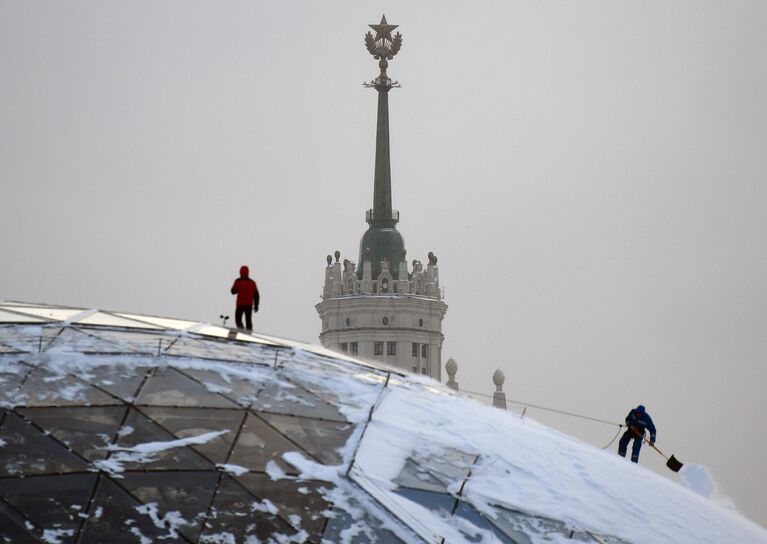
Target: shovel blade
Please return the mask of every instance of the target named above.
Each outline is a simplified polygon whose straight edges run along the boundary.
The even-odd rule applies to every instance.
[[[683,463],[676,459],[674,455],[671,455],[666,464],[667,467],[671,470],[675,472],[679,472],[679,470],[683,467]]]

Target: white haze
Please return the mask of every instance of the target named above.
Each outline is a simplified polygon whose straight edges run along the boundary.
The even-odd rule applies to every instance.
[[[391,94],[393,196],[410,259],[437,253],[448,306],[443,355],[457,358],[461,388],[490,393],[492,371],[502,368],[509,397],[621,422],[630,407],[644,403],[658,426],[658,446],[687,464],[703,464],[741,512],[767,526],[767,470],[763,462],[767,335],[767,84],[767,3],[754,1],[604,2],[394,2],[384,5],[389,22],[400,25],[405,44],[389,70],[404,86]],[[212,321],[233,309],[228,289],[241,264],[249,264],[262,292],[258,331],[315,341],[321,325],[313,307],[319,301],[325,255],[337,249],[354,261],[372,197],[376,94],[360,85],[378,72],[361,39],[384,8],[377,2],[39,1],[3,0],[0,9],[0,298],[67,304]],[[539,420],[600,446],[612,439],[614,428],[530,411]],[[661,457],[645,447],[640,462],[672,478]]]

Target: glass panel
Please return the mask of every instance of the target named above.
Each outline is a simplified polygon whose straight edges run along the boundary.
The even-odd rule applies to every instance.
[[[415,463],[412,459],[408,459],[405,465],[397,477],[393,482],[403,487],[443,493],[447,493],[447,487],[445,483],[437,479],[426,470]]]
[[[334,405],[343,405],[362,409],[367,413],[378,397],[386,379],[386,374],[377,372],[371,372],[356,365],[340,363],[335,359],[320,359],[302,354],[290,358],[284,364],[284,368],[291,382],[298,384],[317,396]],[[339,379],[346,381],[348,387],[354,388],[353,393],[344,394],[343,399],[339,399],[337,383]]]
[[[228,476],[224,474],[209,515],[205,522],[201,542],[289,542],[289,536],[296,532],[287,524],[272,514],[254,509],[253,504],[259,502],[241,486]]]
[[[306,451],[324,464],[333,465],[339,464],[342,460],[340,454],[336,450],[343,447],[353,430],[354,425],[289,416],[259,413],[260,416],[289,438],[298,444]]]
[[[91,461],[105,458],[108,452],[106,446],[112,442],[123,420],[127,407],[56,407],[54,408],[28,408],[19,410],[22,415],[69,447],[80,455]]]
[[[45,320],[38,318],[25,314],[21,314],[4,311],[0,309],[0,322],[9,323],[34,323],[45,322]]]
[[[535,536],[535,542],[542,540],[556,540],[570,538],[577,542],[595,542],[592,538],[582,533],[576,533],[570,537],[572,530],[563,522],[531,515],[523,512],[504,509],[496,506],[496,518],[487,520],[513,540],[526,544],[533,541],[527,536],[527,540],[521,535]]]
[[[235,350],[228,352],[215,342],[206,342],[205,340],[194,338],[183,338],[174,344],[168,351],[168,355],[218,360],[222,359],[236,361],[239,359]]]
[[[161,328],[165,328],[177,330],[184,330],[200,324],[199,322],[175,319],[124,313],[115,313],[115,315],[121,316],[126,318],[144,322]]]
[[[394,492],[416,503],[421,505],[434,512],[438,512],[441,517],[446,517],[450,516],[456,500],[452,495],[445,493],[438,493],[434,492],[400,487],[395,489]]]
[[[120,317],[102,312],[96,312],[82,319],[75,321],[78,325],[98,325],[119,327],[140,328],[147,329],[158,328],[158,327],[145,323]]]
[[[88,468],[85,462],[69,451],[52,437],[47,436],[12,412],[7,412],[3,422],[0,437],[5,444],[0,450],[0,475],[25,475],[51,473],[60,473],[84,471]]]
[[[573,531],[568,538],[573,541],[588,544],[624,544],[620,540],[602,536],[598,538],[593,534],[586,531]]]
[[[18,350],[4,345],[0,343],[0,354],[13,353],[23,353]]]
[[[186,472],[180,473],[170,472],[126,473],[120,484],[143,504],[156,503],[156,515],[161,519],[171,512],[179,512],[184,522],[177,529],[195,543],[201,529],[202,519],[207,512],[219,480],[219,474],[215,472]]]
[[[593,540],[586,541],[602,544],[631,544],[628,542],[613,536],[599,535],[599,538],[593,533],[584,532],[583,534],[590,536]],[[576,535],[580,534],[576,532]]]
[[[421,454],[416,454],[414,460],[423,469],[428,470],[431,475],[437,478],[446,484],[460,484],[466,479],[476,458],[475,455],[464,453],[457,450],[448,448],[437,452],[430,452],[428,456]]]
[[[109,457],[109,461],[114,461],[120,464],[125,470],[155,470],[160,469],[199,470],[203,469],[214,470],[212,464],[189,447],[175,447],[144,455],[129,451],[116,451]],[[131,408],[117,443],[121,448],[132,448],[140,444],[156,442],[170,442],[178,439],[136,410]]]
[[[322,542],[343,542],[347,544],[400,544],[422,542],[424,541],[399,523],[399,520],[388,518],[385,524],[389,527],[395,525],[399,526],[399,533],[408,536],[405,542],[384,526],[383,522],[368,514],[353,497],[347,497],[347,507],[354,515],[338,507],[333,508],[334,517],[328,517],[328,522],[324,533]]]
[[[270,369],[252,368],[248,370],[247,378],[216,371],[185,369],[179,371],[193,378],[199,382],[209,391],[220,394],[245,406],[250,406],[254,401],[258,392],[268,383],[272,382],[274,372]]]
[[[27,315],[50,320],[65,321],[87,310],[84,309],[59,308],[49,307],[40,307],[16,306],[4,305],[2,309]]]
[[[337,408],[314,395],[302,387],[291,384],[285,380],[274,387],[265,387],[258,395],[252,407],[261,411],[320,418],[344,422],[348,421]]]
[[[29,542],[39,542],[30,531],[34,528],[18,511],[0,499],[0,541],[6,544]]]
[[[136,394],[144,379],[154,368],[148,367],[138,367],[117,362],[109,362],[108,365],[96,366],[88,369],[88,381],[92,384],[127,402],[134,402]]]
[[[107,353],[112,354],[119,353],[123,353],[127,350],[121,349],[118,345],[106,341],[96,336],[92,335],[73,327],[67,327],[60,330],[59,334],[48,341],[43,343],[43,351],[72,352],[95,353]]]
[[[97,478],[93,473],[78,474],[52,475],[14,479],[3,479],[0,488],[0,496],[30,519],[35,524],[43,530],[61,530],[63,535],[74,537],[83,519],[77,514],[86,508]],[[61,542],[72,542],[74,538],[68,538]]]
[[[102,329],[88,329],[88,334],[96,337],[114,345],[115,347],[105,353],[137,353],[151,355],[157,355],[167,350],[170,345],[178,339],[173,335],[151,334],[138,331],[114,331]]]
[[[213,462],[221,464],[226,463],[232,446],[246,413],[245,409],[239,410],[233,410],[198,408],[145,407],[141,409],[146,415],[179,438],[202,435],[210,432],[226,430],[230,431],[225,433],[204,444],[191,446],[197,451]]]
[[[491,524],[471,505],[463,501],[460,501],[454,515],[463,518],[480,530],[492,533],[504,544],[533,544],[528,540],[522,538],[514,539],[507,535]],[[468,534],[463,526],[459,524],[458,528],[464,535],[469,542],[478,542],[483,541],[482,534]]]
[[[242,344],[231,342],[212,341],[193,337],[180,339],[167,351],[169,355],[193,357],[197,358],[223,360],[269,365],[273,365],[275,360],[275,352],[271,349],[267,349],[260,345],[252,344]]]
[[[27,397],[19,392],[19,388],[25,378],[32,370],[30,366],[13,362],[3,363],[0,373],[0,406],[11,407],[24,404]]]
[[[238,408],[237,404],[216,393],[209,392],[205,387],[179,372],[170,368],[158,369],[155,375],[148,378],[137,399],[136,404],[141,405],[172,406],[203,407]]]
[[[99,482],[98,487],[89,516],[82,531],[78,544],[132,544],[152,542],[166,542],[163,538],[169,536],[170,530],[157,528],[150,516],[137,510],[143,505],[130,495],[119,485],[104,475]]]
[[[103,405],[112,405],[121,404],[120,401],[71,375],[54,374],[38,367],[28,377],[18,392],[27,396],[26,406],[34,406]]]
[[[291,474],[297,474],[296,470],[282,460],[282,454],[291,451],[296,451],[297,447],[278,432],[254,415],[249,413],[228,463],[242,466],[251,470],[264,472],[271,460],[285,472]]]
[[[41,326],[34,325],[0,326],[0,340],[5,345],[18,351],[36,353],[40,352],[61,329],[60,325],[57,324],[52,326],[45,325]]]
[[[55,342],[64,331],[70,330],[65,325],[64,327],[57,325],[48,325],[41,327],[41,338],[38,339],[38,350],[43,352],[47,350],[51,343]]]
[[[325,522],[325,512],[331,508],[331,504],[327,502],[319,491],[320,488],[330,489],[332,485],[326,482],[318,482],[282,479],[277,481],[272,480],[268,475],[249,473],[235,478],[260,500],[267,500],[277,507],[277,515],[290,524],[297,530],[305,530],[309,535],[308,541],[315,542],[320,540]]]

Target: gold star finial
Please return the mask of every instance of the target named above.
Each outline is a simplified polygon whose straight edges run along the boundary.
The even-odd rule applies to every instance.
[[[376,42],[382,39],[384,39],[391,43],[394,41],[390,33],[400,25],[392,25],[388,24],[386,20],[385,15],[383,15],[380,23],[376,25],[367,25],[376,32],[375,40]]]

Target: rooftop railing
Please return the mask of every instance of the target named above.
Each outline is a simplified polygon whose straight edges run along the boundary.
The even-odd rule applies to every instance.
[[[399,210],[392,210],[390,215],[384,214],[378,214],[372,209],[366,210],[366,222],[377,221],[392,221],[399,222]]]

